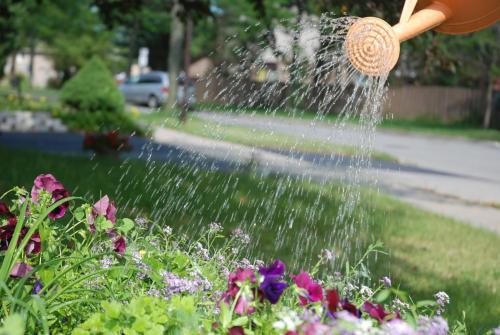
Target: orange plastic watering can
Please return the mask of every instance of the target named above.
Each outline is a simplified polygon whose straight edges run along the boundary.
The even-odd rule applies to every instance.
[[[365,74],[375,76],[386,74],[395,66],[398,60],[400,51],[400,43],[431,29],[439,32],[451,34],[463,34],[480,30],[497,22],[500,18],[500,0],[407,0],[404,5],[399,23],[393,26],[381,19],[373,17],[368,17],[360,19],[351,26],[346,37],[346,50],[349,60],[356,69]]]

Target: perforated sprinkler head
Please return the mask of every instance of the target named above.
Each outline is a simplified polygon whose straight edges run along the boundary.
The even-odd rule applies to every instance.
[[[388,74],[398,61],[400,50],[400,43],[416,36],[428,30],[433,29],[439,32],[451,34],[464,34],[482,29],[500,20],[500,0],[406,0],[403,9],[399,23],[392,27],[380,18],[370,17],[360,19],[351,26],[347,34],[345,43],[347,55],[352,65],[358,70],[366,75],[377,76]]]
[[[345,45],[347,55],[351,63],[356,69],[364,74],[372,76],[380,76],[389,73],[397,63],[400,52],[400,42],[393,29],[388,23],[381,19],[374,17],[366,17],[356,21],[350,28],[347,34]]]

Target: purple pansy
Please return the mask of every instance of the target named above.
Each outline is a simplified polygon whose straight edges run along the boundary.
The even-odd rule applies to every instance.
[[[272,264],[267,267],[260,267],[259,272],[264,278],[263,282],[260,285],[260,290],[264,297],[269,300],[270,304],[276,304],[284,291],[288,285],[282,281],[285,270],[285,264],[277,259]]]
[[[69,196],[69,192],[65,190],[63,184],[58,181],[52,174],[41,174],[35,178],[33,186],[31,192],[31,198],[34,203],[38,202],[38,198],[41,190],[44,190],[52,195],[53,202],[55,202]],[[48,214],[48,217],[52,219],[57,219],[62,218],[65,214],[69,206],[67,202],[62,204]]]
[[[37,280],[37,282],[36,280],[33,286],[32,293],[33,294],[40,294],[38,293],[42,290],[43,286],[43,283],[42,285],[41,281]]]

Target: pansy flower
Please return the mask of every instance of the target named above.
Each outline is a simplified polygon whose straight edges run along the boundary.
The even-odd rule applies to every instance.
[[[21,278],[26,276],[33,268],[29,265],[25,263],[20,262],[16,262],[12,269],[10,273],[10,276],[16,278]]]
[[[333,289],[334,290],[326,290],[326,302],[329,314],[333,318],[337,312],[341,310],[346,311],[355,316],[359,318],[361,317],[361,311],[358,309],[346,299],[341,300],[340,296],[337,290]]]
[[[230,305],[232,299],[235,299],[237,295],[241,288],[240,286],[246,282],[248,282],[251,284],[255,284],[256,280],[253,270],[249,269],[238,268],[235,273],[230,273],[228,279],[228,290],[222,295],[221,300]],[[239,314],[242,315],[250,314],[254,312],[255,308],[249,306],[253,297],[245,292],[242,292],[240,295],[235,307],[234,311]]]
[[[7,250],[10,244],[11,240],[13,236],[16,225],[14,224],[8,224],[0,227],[0,250]],[[40,253],[41,249],[41,241],[39,233],[35,231],[31,236],[26,245],[25,248],[26,255],[36,254]],[[18,238],[17,245],[19,245],[27,234],[28,230],[27,228],[22,228]]]
[[[64,188],[63,184],[58,181],[52,174],[41,174],[35,178],[33,186],[31,192],[31,198],[33,202],[37,203],[39,196],[41,190],[44,190],[52,195],[52,200],[55,202],[69,196],[69,192]],[[48,214],[48,217],[52,219],[57,219],[62,218],[65,214],[69,206],[67,202],[62,204]]]
[[[264,297],[269,300],[270,304],[276,304],[281,296],[284,290],[288,285],[282,281],[285,270],[285,264],[279,260],[275,260],[274,262],[267,267],[260,267],[259,272],[264,278],[259,288]]]
[[[399,312],[393,313],[388,312],[384,310],[383,306],[380,304],[374,304],[368,301],[366,301],[363,305],[363,310],[369,314],[372,318],[377,320],[380,322],[389,321],[395,319],[400,319],[400,317]]]
[[[7,219],[7,223],[10,225],[15,225],[17,222],[16,216],[12,213],[5,202],[1,201],[0,202],[0,219],[5,218]]]
[[[126,247],[126,242],[124,237],[123,236],[119,236],[114,242],[114,251],[122,255],[125,253]]]
[[[323,299],[323,291],[320,285],[313,281],[309,273],[302,271],[297,275],[292,277],[296,285],[303,290],[304,293],[299,296],[300,302],[303,306],[309,304],[307,303],[322,301]]]
[[[95,228],[94,224],[95,220],[98,216],[104,216],[108,220],[112,222],[113,224],[116,223],[116,208],[114,202],[111,202],[108,196],[106,195],[103,197],[93,205],[91,214],[87,218],[90,228],[91,232],[95,232]]]

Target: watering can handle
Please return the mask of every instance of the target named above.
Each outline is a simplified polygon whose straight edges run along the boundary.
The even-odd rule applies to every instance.
[[[416,6],[418,0],[406,0],[402,11],[399,23],[404,23],[408,22]]]

